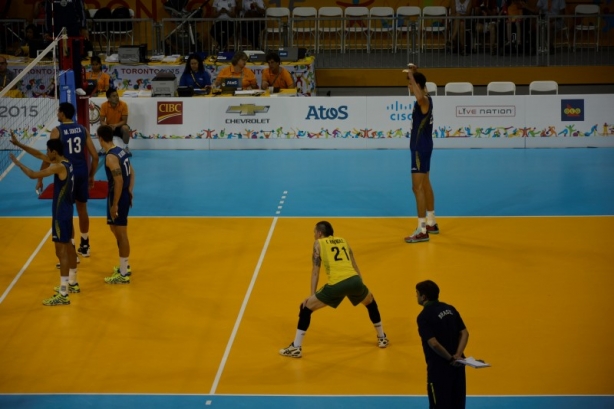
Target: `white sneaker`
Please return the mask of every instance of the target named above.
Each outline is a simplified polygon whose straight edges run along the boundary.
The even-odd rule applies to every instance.
[[[378,339],[378,347],[381,348],[385,348],[388,346],[389,342],[389,341],[384,333],[384,337],[380,338],[379,336]]]
[[[295,347],[292,342],[287,348],[282,349],[279,351],[280,355],[288,357],[297,358],[301,358],[302,356],[302,348],[300,347]]]

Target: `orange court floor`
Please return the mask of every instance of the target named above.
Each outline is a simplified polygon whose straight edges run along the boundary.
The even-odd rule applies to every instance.
[[[284,359],[277,352],[293,339],[299,304],[309,293],[312,230],[317,218],[135,218],[130,223],[133,281],[127,286],[107,286],[103,280],[115,263],[116,245],[102,218],[91,218],[92,257],[80,259],[79,280],[83,292],[71,295],[71,307],[43,308],[40,303],[58,282],[53,245],[47,237],[50,221],[46,218],[0,218],[1,230],[0,255],[4,265],[0,278],[0,288],[7,288],[20,270],[31,260],[0,306],[0,393],[113,393],[180,394],[419,395],[425,392],[425,365],[415,321],[420,309],[415,300],[415,282],[432,278],[442,288],[441,299],[458,307],[471,334],[467,354],[490,361],[492,369],[468,370],[468,395],[612,395],[613,356],[602,352],[610,349],[614,327],[608,324],[612,310],[610,293],[614,286],[611,247],[605,246],[614,230],[613,217],[479,218],[443,218],[438,221],[443,232],[426,243],[407,245],[401,239],[412,220],[401,218],[330,218],[335,228],[352,246],[365,281],[377,299],[390,345],[388,349],[377,349],[375,334],[365,309],[345,301],[337,310],[327,309],[315,313],[304,344],[304,358],[297,360]],[[580,241],[571,234],[580,222],[589,233]],[[186,242],[155,239],[174,236],[186,238]]]

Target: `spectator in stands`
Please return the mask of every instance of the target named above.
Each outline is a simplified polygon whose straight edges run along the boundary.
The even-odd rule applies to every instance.
[[[48,41],[51,37],[55,37],[59,34],[63,27],[66,27],[68,37],[83,37],[88,39],[86,13],[83,0],[48,0],[46,3],[46,25],[45,36]]]
[[[209,73],[205,70],[203,62],[197,54],[191,54],[187,60],[183,74],[181,76],[179,85],[191,87],[194,89],[205,89],[211,87],[211,79]]]
[[[32,19],[33,23],[42,29],[44,27],[46,18],[46,0],[36,1],[33,7]]]
[[[537,0],[537,7],[539,14],[548,19],[549,25],[549,44],[550,52],[554,53],[554,44],[556,33],[562,30],[564,26],[564,20],[556,17],[565,14],[566,5],[565,0]]]
[[[36,40],[40,40],[40,37],[37,26],[33,24],[29,24],[25,29],[25,34],[24,38],[20,44],[15,48],[15,56],[27,56],[29,53],[29,47],[30,41]]]
[[[491,17],[497,16],[499,14],[497,4],[497,0],[483,0],[479,7],[476,10],[476,15],[484,17],[481,19],[477,20],[476,27],[476,34],[485,38],[487,33],[489,36],[489,44],[490,54],[492,55],[496,54],[495,42],[498,46],[497,37],[497,20]]]
[[[511,0],[507,8],[508,18],[506,22],[506,31],[507,35],[506,42],[505,46],[518,47],[522,42],[522,20],[523,10],[526,6],[526,3],[522,0]],[[515,41],[513,41],[512,34],[512,26],[515,26],[516,30],[516,36]]]
[[[121,138],[124,145],[123,148],[130,157],[132,155],[128,147],[128,144],[130,140],[130,128],[127,123],[129,111],[126,103],[120,100],[117,90],[111,88],[107,90],[106,95],[108,101],[103,103],[100,110],[100,125],[109,125],[113,130],[113,135]],[[121,146],[121,144],[116,145]]]
[[[211,29],[210,34],[218,44],[220,50],[224,51],[227,50],[229,39],[235,36],[235,22],[230,19],[235,19],[236,13],[236,4],[235,0],[215,0],[212,7],[214,16],[216,20]]]
[[[269,68],[265,69],[262,74],[262,89],[266,89],[269,87],[284,89],[295,88],[295,85],[291,75],[285,68],[281,67],[281,61],[277,52],[269,52],[266,56],[266,60],[268,64]]]
[[[452,51],[458,49],[460,55],[466,55],[466,19],[457,17],[470,16],[473,12],[475,0],[451,0],[450,16],[458,18],[453,19],[453,24],[451,38],[451,43]]]
[[[255,49],[260,49],[260,35],[263,28],[263,19],[265,16],[265,6],[263,0],[242,0],[242,16],[251,20],[242,21],[241,26],[241,31],[242,37],[246,38]],[[259,20],[252,20],[254,19],[261,19]]]
[[[8,69],[8,63],[6,58],[0,55],[0,92],[15,78],[14,72]]]
[[[110,89],[110,75],[102,71],[102,64],[101,59],[97,56],[92,56],[90,60],[91,64],[91,71],[86,73],[86,81],[90,84],[95,84],[95,92],[105,92]]]
[[[258,86],[255,75],[250,69],[246,67],[248,57],[246,53],[241,50],[234,55],[231,61],[231,65],[224,68],[220,71],[215,81],[216,86],[221,86],[222,81],[227,78],[240,78],[242,82],[242,88],[246,90],[258,89]]]

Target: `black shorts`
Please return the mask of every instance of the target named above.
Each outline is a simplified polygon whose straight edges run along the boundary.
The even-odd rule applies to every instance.
[[[55,242],[66,243],[70,243],[72,238],[73,232],[73,223],[72,216],[69,218],[52,218],[52,241]]]
[[[80,168],[74,170],[74,175],[73,196],[74,200],[84,203],[88,202],[89,196],[89,172],[87,168]]]
[[[110,213],[110,209],[113,202],[113,192],[111,191],[108,192],[107,206],[107,225],[123,226],[127,226],[128,220],[127,222],[130,206],[130,195],[128,190],[124,189],[122,191],[120,199],[118,203],[118,213],[117,218],[113,219]]]
[[[431,160],[432,150],[411,150],[411,173],[428,173],[430,170],[430,164]]]

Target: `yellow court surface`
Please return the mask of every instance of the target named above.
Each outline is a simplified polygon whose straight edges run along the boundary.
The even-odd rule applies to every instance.
[[[132,283],[128,285],[108,286],[103,280],[117,263],[117,245],[103,218],[91,218],[92,257],[80,259],[79,278],[82,293],[70,295],[71,305],[51,308],[40,305],[59,283],[53,244],[47,236],[50,218],[0,218],[1,289],[6,289],[0,307],[0,393],[96,393],[370,395],[425,395],[426,367],[415,320],[421,308],[416,302],[414,284],[432,278],[441,288],[440,299],[457,307],[470,332],[467,354],[490,362],[493,368],[468,371],[468,395],[589,395],[614,394],[614,357],[609,351],[614,337],[612,295],[614,272],[611,240],[614,216],[600,217],[488,217],[438,218],[441,234],[432,236],[429,243],[405,244],[402,238],[414,228],[415,218],[324,218],[332,223],[336,234],[349,240],[366,284],[376,297],[390,345],[387,349],[376,348],[376,335],[364,306],[352,307],[346,299],[337,310],[325,309],[314,313],[303,347],[303,358],[294,360],[279,356],[277,351],[293,341],[300,303],[309,295],[314,224],[323,218],[137,217],[130,219]]]

